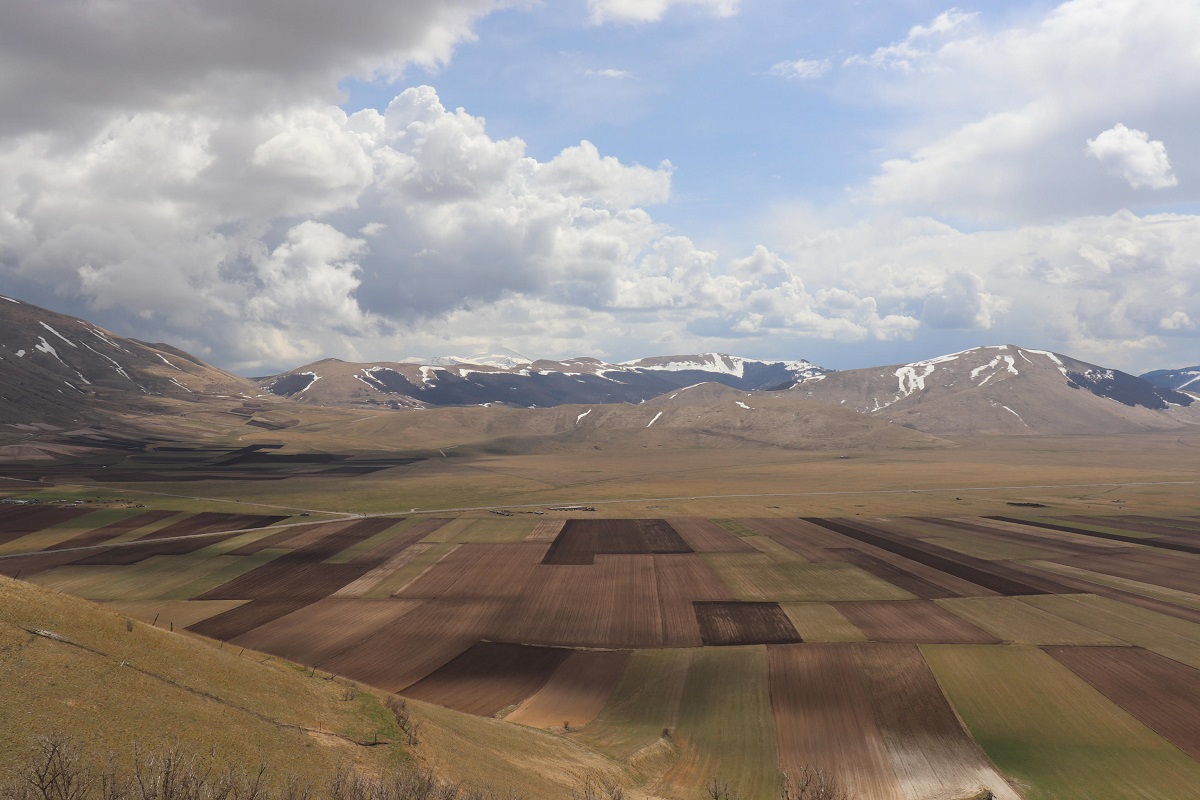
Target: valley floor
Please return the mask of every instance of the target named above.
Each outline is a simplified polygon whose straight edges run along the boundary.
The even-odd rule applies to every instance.
[[[5,728],[2,752],[18,753],[38,725],[68,726],[105,739],[148,718],[171,730],[148,685],[168,680],[243,708],[276,696],[256,719],[325,731],[344,741],[399,737],[378,705],[355,710],[319,693],[295,707],[274,693],[296,678],[341,686],[351,682],[405,697],[423,726],[419,745],[396,748],[390,758],[426,762],[452,778],[519,787],[533,797],[563,797],[589,772],[621,782],[633,795],[689,799],[718,777],[746,800],[775,796],[781,770],[823,769],[856,798],[951,800],[989,791],[999,798],[1189,798],[1200,783],[1200,553],[1200,437],[1154,436],[961,440],[955,447],[899,452],[801,453],[768,449],[605,451],[519,455],[463,451],[381,464],[382,455],[347,441],[337,469],[372,462],[371,471],[331,471],[328,461],[161,450],[152,461],[130,457],[40,465],[54,483],[37,483],[39,464],[12,464],[0,494],[42,501],[35,505],[0,505],[0,573],[20,580],[2,584],[0,667],[11,690],[0,699],[0,716],[29,723]],[[174,655],[192,649],[214,663],[198,676],[183,675]],[[252,672],[259,652],[269,654],[275,678]],[[378,756],[348,748],[365,766],[378,769]],[[112,734],[99,734],[97,715],[118,720]],[[72,611],[67,594],[101,604]],[[140,669],[130,684],[117,666]],[[82,650],[37,632],[55,631]],[[280,455],[301,451],[285,437]],[[79,670],[77,650],[96,662]]]

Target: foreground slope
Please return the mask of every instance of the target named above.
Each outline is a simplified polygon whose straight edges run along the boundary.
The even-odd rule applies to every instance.
[[[1003,345],[975,348],[914,363],[831,373],[802,381],[792,390],[805,399],[834,404],[919,430],[940,435],[1007,434],[1078,434],[1139,432],[1179,428],[1193,411],[1193,398],[1181,392],[1160,388],[1133,376],[1046,351]]]
[[[255,390],[253,383],[229,374],[166,344],[149,344],[119,336],[81,320],[0,295],[0,417],[9,424],[66,423],[104,419],[134,409],[153,409],[158,401],[169,399],[190,400],[213,394],[234,394]]]
[[[555,737],[408,701],[419,730],[418,743],[410,746],[384,703],[382,694],[248,650],[217,646],[192,636],[137,622],[84,601],[0,576],[0,718],[0,784],[36,749],[36,737],[53,733],[68,735],[97,757],[112,751],[123,761],[137,743],[151,750],[165,743],[199,754],[216,753],[219,768],[228,764],[251,770],[264,763],[270,783],[295,778],[321,787],[342,763],[370,775],[410,764],[429,765],[445,776],[503,790],[517,788],[530,797],[563,797],[588,774],[607,775],[611,770],[602,759]]]

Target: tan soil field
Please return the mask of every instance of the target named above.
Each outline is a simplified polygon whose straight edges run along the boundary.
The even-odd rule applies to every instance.
[[[781,606],[804,641],[809,642],[846,642],[865,641],[866,636],[832,605],[823,603],[782,603]]]
[[[743,539],[733,534],[710,520],[691,518],[673,518],[666,521],[695,553],[722,553],[755,552],[753,548]]]
[[[1109,575],[1180,591],[1200,596],[1200,556],[1178,553],[1154,552],[1144,548],[1130,548],[1111,555],[1090,555],[1056,559],[1059,563]]]
[[[914,600],[901,602],[836,603],[835,608],[866,636],[869,641],[901,643],[994,644],[1000,643],[999,639],[928,600]]]
[[[560,519],[540,519],[534,527],[526,537],[524,541],[531,542],[552,542],[557,538],[566,522],[566,520]]]
[[[664,742],[663,731],[673,730],[677,725],[683,693],[691,663],[697,649],[645,649],[633,651],[623,675],[595,720],[574,737],[614,759],[635,761],[639,753],[653,761],[660,759],[666,749],[669,763],[672,750],[670,741]]]
[[[571,650],[512,644],[484,642],[473,646],[434,672],[404,689],[405,696],[480,716],[491,716],[520,702],[543,687],[566,660]]]
[[[383,600],[349,600],[330,597],[305,606],[284,616],[266,622],[230,640],[233,644],[278,655],[300,664],[318,666],[421,605],[419,601]]]
[[[630,651],[573,650],[543,687],[525,699],[511,712],[503,717],[508,721],[539,728],[557,728],[569,723],[570,729],[581,728],[594,720],[604,707],[625,671],[631,655]]]
[[[842,563],[780,563],[761,553],[751,554],[709,554],[702,557],[741,600],[780,602],[879,600],[899,600],[912,598],[912,594],[878,578],[853,565]]]
[[[995,800],[1020,800],[1020,796],[997,771],[967,732],[946,699],[924,658],[916,646],[905,644],[846,646],[862,680],[900,785],[908,798],[968,798],[990,790]]]
[[[796,774],[806,765],[829,771],[851,796],[885,800],[905,800],[905,795],[893,768],[883,735],[875,719],[870,697],[855,664],[852,650],[846,645],[804,644],[769,646],[771,707],[774,714],[779,764],[785,772]]]
[[[308,605],[310,600],[251,600],[201,620],[187,627],[194,633],[220,640],[231,640],[273,620],[283,617]]]
[[[108,601],[101,603],[103,607],[117,613],[124,614],[142,622],[155,624],[159,628],[180,630],[217,614],[233,609],[247,602],[238,600],[207,601],[183,600],[181,601]]]
[[[107,541],[174,516],[175,512],[168,510],[153,510],[140,513],[121,519],[61,541],[44,549],[49,550],[83,547]]]
[[[418,542],[407,547],[360,577],[337,590],[332,596],[341,598],[368,597],[390,577],[395,575],[403,568],[413,563],[436,545],[432,543]]]
[[[417,607],[323,663],[324,670],[355,679],[390,692],[397,692],[429,675],[483,638],[483,634],[505,610],[502,602],[445,599],[424,601]]]
[[[938,606],[1006,642],[1034,645],[1113,645],[1122,644],[1121,640],[1062,618],[1024,602],[1020,598],[986,597],[940,600],[936,602]]]

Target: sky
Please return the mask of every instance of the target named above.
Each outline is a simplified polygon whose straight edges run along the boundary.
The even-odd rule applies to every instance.
[[[754,0],[459,0],[0,0],[0,293],[96,322],[122,335],[171,343],[241,375],[267,375],[327,357],[367,361],[513,350],[531,357],[593,356],[610,360],[715,351],[768,359],[805,359],[836,370],[908,362],[978,345],[1010,343],[1051,350],[1135,373],[1200,361],[1200,0],[1096,0],[991,2]]]

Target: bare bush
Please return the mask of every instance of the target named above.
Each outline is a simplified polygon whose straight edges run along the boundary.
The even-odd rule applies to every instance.
[[[417,746],[419,739],[419,727],[417,721],[413,719],[404,699],[398,696],[392,695],[386,702],[387,708],[391,711],[398,726],[404,735],[408,746]]]
[[[796,774],[783,773],[782,800],[850,800],[849,795],[839,784],[835,777],[822,769],[804,764]]]
[[[705,790],[707,797],[711,800],[738,800],[737,794],[733,791],[729,782],[713,777],[705,784]]]
[[[571,794],[572,800],[625,800],[626,795],[623,787],[611,781],[601,779],[589,772],[585,777],[581,785],[573,789]]]
[[[17,784],[5,793],[19,800],[87,800],[91,795],[95,777],[82,761],[78,748],[72,740],[62,735],[53,734],[39,738],[37,751],[26,768],[20,771]]]

